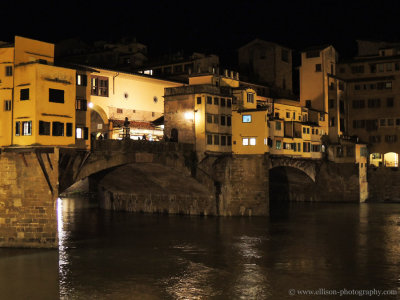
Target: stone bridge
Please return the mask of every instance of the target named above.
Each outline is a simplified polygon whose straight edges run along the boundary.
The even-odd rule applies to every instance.
[[[58,247],[57,228],[57,199],[59,194],[75,182],[87,177],[92,178],[98,183],[107,176],[112,177],[122,171],[126,178],[120,180],[126,188],[124,192],[113,190],[111,186],[100,189],[100,198],[105,208],[133,211],[229,216],[265,216],[269,214],[271,189],[280,194],[288,190],[288,200],[336,201],[359,202],[359,187],[358,166],[351,164],[335,164],[331,162],[264,155],[206,155],[200,162],[192,145],[172,143],[157,143],[142,141],[120,141],[106,140],[94,142],[92,151],[62,148],[24,147],[3,148],[0,152],[0,246],[15,247]],[[147,187],[146,193],[136,187],[141,185]],[[137,182],[134,189],[128,189],[132,182]],[[308,183],[306,190],[303,182]]]

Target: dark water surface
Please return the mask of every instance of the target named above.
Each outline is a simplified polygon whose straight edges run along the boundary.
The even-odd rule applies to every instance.
[[[327,296],[326,293],[357,290],[359,294],[366,290],[390,290],[392,294],[400,292],[400,204],[318,204],[293,204],[286,213],[268,218],[227,218],[149,215],[104,211],[89,205],[84,199],[62,199],[62,221],[59,225],[61,246],[59,250],[0,249],[0,299],[243,299],[400,299],[400,296]],[[316,296],[300,295],[303,289],[326,294]],[[297,296],[288,295],[292,288]]]

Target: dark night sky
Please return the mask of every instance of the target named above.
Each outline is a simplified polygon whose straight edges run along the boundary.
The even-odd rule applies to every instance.
[[[356,38],[396,41],[400,39],[400,24],[399,17],[400,1],[333,1],[329,0],[291,1],[285,0],[277,1],[259,0],[235,1],[173,1],[136,1],[109,1],[105,4],[99,1],[83,0],[55,1],[34,1],[26,2],[18,1],[6,5],[6,9],[1,12],[0,24],[2,29],[0,40],[11,41],[15,34],[51,42],[71,37],[80,37],[85,40],[114,39],[127,35],[136,36],[138,41],[148,45],[151,53],[165,53],[183,49],[189,52],[193,50],[219,54],[223,62],[233,58],[237,48],[256,37],[280,43],[297,50],[316,44],[331,43],[337,48],[342,56],[352,55]]]

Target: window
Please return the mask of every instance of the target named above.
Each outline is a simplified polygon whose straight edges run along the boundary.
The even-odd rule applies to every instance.
[[[213,135],[209,134],[207,136],[207,143],[208,145],[212,145],[212,136]]]
[[[330,125],[331,127],[335,126],[335,118],[334,117],[330,119]]]
[[[392,63],[386,63],[386,71],[392,71]]]
[[[303,152],[310,152],[310,143],[308,142],[303,142]]]
[[[290,112],[286,112],[286,118],[290,118]]]
[[[365,108],[365,101],[363,100],[353,100],[352,103],[352,108],[355,109],[360,109]]]
[[[226,136],[221,136],[221,146],[226,146]]]
[[[322,71],[322,67],[321,64],[316,64],[315,67],[315,71],[317,72],[321,72]]]
[[[231,136],[227,136],[227,144],[228,146],[232,145],[232,137]]]
[[[385,142],[389,143],[393,143],[397,141],[397,135],[386,135],[385,138]]]
[[[219,135],[213,135],[214,139],[214,145],[219,145]]]
[[[281,56],[281,60],[285,62],[288,62],[289,60],[289,51],[286,49],[282,49]]]
[[[64,90],[54,89],[49,88],[49,102],[60,103],[64,103]]]
[[[25,89],[21,89],[20,92],[20,100],[29,100],[29,88]]]
[[[249,137],[249,141],[251,146],[255,146],[256,144],[256,138],[254,137],[250,138]]]
[[[365,120],[353,120],[353,127],[354,129],[361,128],[365,128],[365,122],[366,124]]]
[[[219,116],[218,115],[214,115],[214,123],[217,124],[219,123]]]
[[[339,82],[339,89],[340,91],[344,91],[344,83],[343,82]]]
[[[378,128],[378,121],[377,119],[373,119],[371,120],[366,120],[366,127],[367,131],[371,131],[379,129]]]
[[[25,121],[23,122],[22,123],[22,135],[27,136],[33,135],[32,134],[32,121]]]
[[[76,83],[76,85],[81,86],[87,86],[87,75],[79,74],[77,74]]]
[[[310,134],[310,128],[306,128],[307,132],[307,134]]]
[[[388,119],[387,120],[387,125],[390,126],[394,126],[394,119],[390,119],[392,118]]]
[[[368,99],[368,107],[371,108],[379,108],[380,106],[380,99]]]
[[[387,107],[393,107],[394,105],[394,98],[387,98]]]
[[[88,127],[77,127],[76,130],[76,139],[83,139],[88,140],[89,134]]]
[[[370,72],[372,73],[376,73],[376,64],[370,64]]]
[[[70,123],[66,123],[66,136],[68,137],[72,137],[72,127],[73,129],[72,125],[74,124]]]
[[[83,128],[77,127],[76,130],[76,139],[83,139]]]
[[[396,120],[396,126],[400,126],[400,120],[398,117]]]
[[[207,97],[207,104],[212,104],[212,97],[208,96]]]
[[[275,130],[279,131],[280,130],[282,129],[282,125],[281,127],[282,123],[277,121],[275,123]]]
[[[248,146],[249,144],[249,139],[247,138],[242,138],[242,145],[244,146]]]
[[[232,102],[231,99],[226,99],[227,105],[227,107],[231,107]]]
[[[344,101],[342,100],[340,100],[339,105],[339,110],[341,114],[344,114],[345,110],[344,105]]]
[[[212,119],[213,119],[211,114],[207,114],[206,119],[207,119],[207,123],[212,123]]]
[[[243,115],[242,118],[242,122],[245,123],[250,123],[252,120],[252,116],[250,115]]]
[[[281,148],[282,150],[282,142],[278,140],[276,140],[276,149],[280,150]]]
[[[91,81],[91,93],[92,95],[108,97],[108,77],[92,76]]]
[[[123,109],[119,108],[117,108],[117,112],[118,114],[122,114],[123,113]]]
[[[220,125],[225,126],[226,124],[226,116],[222,115],[221,114],[220,121]]]
[[[307,108],[311,108],[311,100],[307,100],[305,101],[306,103],[305,104]]]
[[[49,136],[50,134],[50,122],[40,121],[39,122],[39,135],[45,135]]]
[[[369,139],[370,143],[380,143],[381,139],[379,135],[377,136],[369,136]]]
[[[15,125],[15,135],[18,136],[20,135],[20,122],[16,122]]]
[[[53,122],[52,125],[52,135],[55,136],[64,136],[64,123],[58,122]]]
[[[221,98],[221,102],[219,103],[221,103],[221,107],[225,107],[226,105],[226,103],[225,98]]]
[[[201,102],[201,97],[197,97],[197,104],[201,104],[202,100]]]
[[[247,93],[247,103],[254,103],[254,93]]]
[[[5,69],[5,76],[11,76],[13,75],[13,71],[12,66],[6,66]]]
[[[216,97],[214,99],[214,105],[219,105],[219,99],[220,98]]]
[[[4,100],[4,110],[7,111],[11,111],[12,106],[11,104],[11,100]]]
[[[227,124],[225,125],[230,126],[231,126],[231,116],[227,116]]]
[[[386,126],[386,119],[380,119],[379,122],[380,127],[382,127]]]
[[[360,66],[353,66],[352,65],[351,70],[353,74],[358,73],[364,73],[364,66],[362,65],[358,65]]]
[[[79,111],[87,111],[87,100],[83,99],[76,99],[76,110]]]
[[[378,64],[377,63],[378,72],[383,72],[384,70],[384,64],[382,63]]]

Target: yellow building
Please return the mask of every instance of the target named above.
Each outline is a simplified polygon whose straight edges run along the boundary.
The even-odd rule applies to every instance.
[[[141,139],[144,134],[148,140],[158,140],[163,138],[163,131],[150,123],[162,117],[164,112],[164,89],[167,87],[172,87],[181,85],[181,83],[153,78],[149,76],[119,72],[110,70],[87,67],[86,68],[90,73],[88,84],[90,85],[90,94],[89,107],[92,111],[91,116],[91,132],[98,137],[102,135],[109,138],[118,139],[122,138],[123,124],[126,117],[130,122],[130,137],[133,139]]]
[[[189,85],[185,85],[178,87],[165,89],[165,133],[169,140],[195,144],[197,153],[231,153],[232,149],[232,89],[239,87],[238,74],[231,72],[227,72],[226,75],[208,74],[196,75],[189,78]]]
[[[0,60],[5,69],[0,74],[0,95],[4,104],[0,114],[0,146],[20,145],[22,146],[31,145],[75,145],[75,102],[76,98],[75,81],[75,70],[54,66],[54,45],[52,44],[16,36],[14,45],[4,45],[0,52]]]

